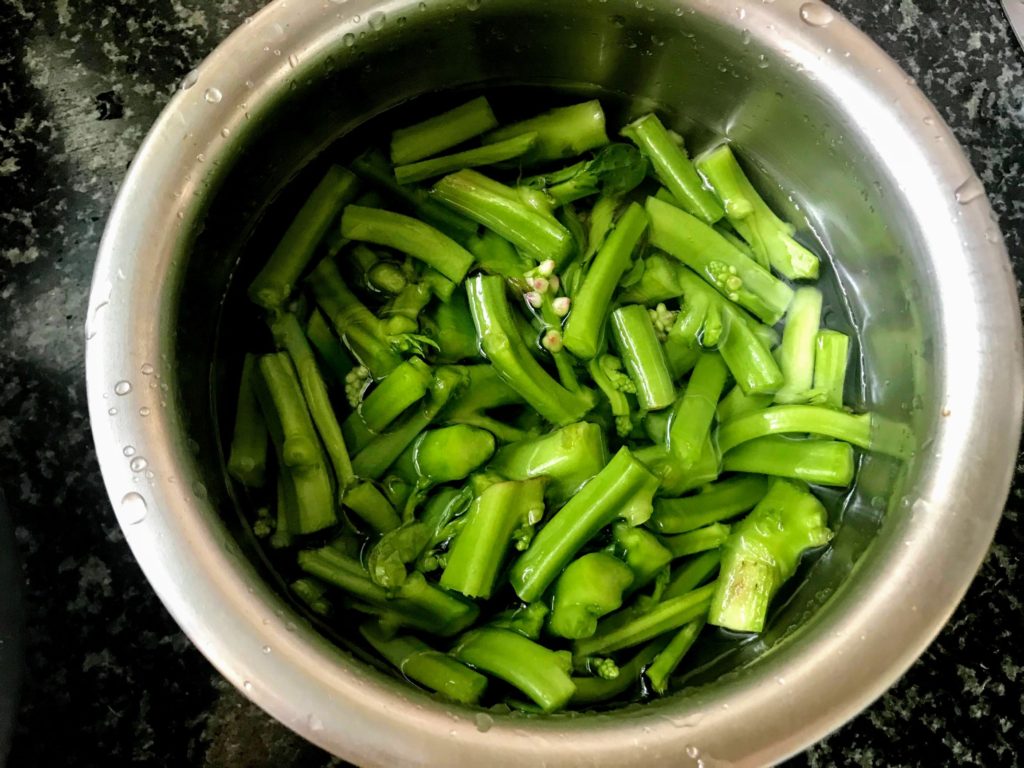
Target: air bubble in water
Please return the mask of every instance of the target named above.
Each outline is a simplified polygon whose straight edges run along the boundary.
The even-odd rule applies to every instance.
[[[126,380],[121,380],[114,385],[114,393],[122,397],[128,394],[132,391],[132,386],[130,382]]]
[[[131,525],[135,525],[143,521],[148,511],[148,508],[144,498],[139,494],[135,492],[130,492],[122,498],[120,507],[121,517],[124,523]]]
[[[807,2],[802,5],[799,12],[801,19],[809,25],[816,27],[827,27],[835,18],[835,14],[830,8],[819,2]]]

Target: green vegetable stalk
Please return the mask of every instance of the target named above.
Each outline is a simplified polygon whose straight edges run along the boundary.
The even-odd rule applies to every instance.
[[[574,645],[573,656],[577,663],[591,657],[606,655],[615,651],[637,645],[674,630],[707,614],[709,606],[717,588],[717,584],[710,584],[678,597],[664,600],[645,613],[633,614],[628,609],[608,617],[600,622],[597,631],[593,636],[577,641]]]
[[[631,593],[646,586],[673,558],[672,554],[655,535],[643,528],[630,526],[623,523],[617,523],[613,526],[614,548],[617,554],[621,557],[632,572],[633,578],[628,591]]]
[[[678,262],[660,253],[656,252],[643,259],[644,267],[640,279],[635,283],[620,290],[618,297],[623,304],[635,303],[650,306],[672,299],[678,298],[682,293],[678,277],[680,266]]]
[[[596,631],[598,619],[622,606],[624,592],[634,581],[633,572],[629,566],[614,556],[603,552],[594,552],[582,556],[568,565],[555,584],[552,608],[548,625],[550,631],[557,636],[572,639],[578,639],[591,636]]]
[[[840,332],[822,329],[818,333],[816,339],[814,362],[813,388],[820,396],[824,405],[836,409],[842,409],[849,350],[849,337]]]
[[[527,435],[521,430],[503,420],[494,418],[486,413],[492,409],[510,405],[518,405],[523,403],[522,397],[504,382],[494,367],[490,365],[473,365],[462,368],[466,375],[466,383],[440,415],[438,420],[447,424],[462,424],[487,430],[500,441],[513,442],[523,440]],[[476,337],[474,327],[474,342]]]
[[[675,558],[691,555],[718,548],[724,543],[729,534],[730,526],[719,523],[714,523],[679,535],[667,537],[664,543]]]
[[[548,479],[547,495],[555,505],[564,502],[578,492],[582,486],[601,471],[608,462],[608,450],[603,431],[598,425],[588,422],[579,422],[554,431],[546,435],[513,443],[499,449],[490,465],[492,470],[510,479],[521,480],[543,476]]]
[[[487,99],[481,96],[448,111],[411,126],[394,131],[391,138],[391,161],[395,166],[412,163],[440,153],[495,128],[498,124]]]
[[[717,409],[717,418],[719,423],[725,423],[748,413],[761,410],[772,405],[774,398],[773,394],[746,394],[742,386],[737,383],[727,395],[720,400]]]
[[[605,128],[605,117],[600,101],[594,100],[580,104],[552,109],[538,116],[499,128],[484,136],[483,141],[489,144],[503,141],[530,133],[536,133],[537,139],[534,148],[522,158],[524,162],[539,162],[575,156],[587,151],[601,147],[609,143]]]
[[[616,346],[624,364],[635,386],[640,407],[646,410],[659,410],[672,404],[676,398],[676,391],[662,347],[657,338],[654,327],[646,309],[640,305],[630,305],[616,310],[611,314],[611,327]]]
[[[734,517],[753,508],[764,496],[768,488],[768,481],[760,475],[738,475],[703,488],[699,493],[681,498],[655,500],[651,522],[654,528],[662,534],[684,533]]]
[[[341,209],[354,198],[358,188],[358,178],[347,170],[337,165],[331,167],[300,210],[280,241],[266,264],[249,287],[249,297],[259,306],[272,310],[278,310],[290,296],[295,286],[316,251],[316,247]]]
[[[633,202],[629,207],[597,253],[574,299],[572,311],[567,322],[564,337],[564,345],[577,357],[589,360],[596,356],[599,350],[598,345],[609,303],[616,288],[629,265],[631,258],[647,227],[647,218],[641,206]]]
[[[778,218],[753,187],[740,167],[729,145],[722,145],[697,160],[697,167],[711,185],[725,206],[725,215],[729,222],[750,246],[756,258],[762,265],[771,267],[789,280],[817,279],[819,274],[819,260],[816,256],[793,239],[794,227]]]
[[[334,497],[330,476],[317,435],[292,364],[285,353],[262,355],[257,365],[259,375],[255,377],[256,392],[281,466],[288,469],[295,495],[295,520],[289,520],[289,528],[295,535],[305,535],[331,526],[336,522]]]
[[[412,445],[413,463],[420,483],[431,485],[463,480],[489,460],[495,451],[495,439],[489,431],[466,425],[459,424],[428,430],[421,434]]]
[[[245,486],[255,488],[264,486],[268,438],[267,428],[258,402],[254,385],[257,360],[255,355],[247,354],[244,358],[240,380],[236,409],[235,421],[229,453],[228,470],[233,477]]]
[[[454,282],[462,281],[474,261],[473,256],[456,242],[436,229],[415,218],[383,210],[350,205],[345,208],[341,223],[342,235],[353,240],[368,242],[392,248],[407,254],[423,262]]]
[[[399,365],[360,403],[355,412],[349,419],[359,418],[370,432],[377,433],[384,431],[390,425],[408,408],[423,398],[429,390],[433,380],[433,373],[428,365],[417,357],[412,357]]]
[[[747,472],[799,480],[809,483],[846,488],[852,482],[855,469],[853,448],[848,443],[830,440],[808,439],[797,439],[781,436],[770,436],[748,441],[734,448],[722,457],[724,471]]]
[[[685,148],[674,141],[656,115],[648,113],[624,128],[620,133],[635,143],[650,160],[657,176],[684,208],[693,215],[710,224],[722,218],[724,211],[715,196],[707,190],[686,153]]]
[[[779,321],[787,309],[793,296],[792,289],[735,247],[712,228],[697,218],[665,202],[648,197],[646,207],[650,222],[650,243],[678,259],[696,272],[726,298],[748,310],[764,322],[773,325]]]
[[[716,480],[721,472],[721,456],[714,441],[709,437],[705,442],[698,459],[689,469],[684,469],[671,450],[662,445],[646,446],[635,451],[635,457],[644,463],[652,473],[658,477],[660,485],[659,495],[668,497],[677,496]]]
[[[669,429],[669,447],[683,469],[690,469],[699,459],[704,445],[710,435],[716,408],[728,376],[728,370],[720,355],[713,353],[704,353],[698,360],[683,395],[676,404]]]
[[[364,482],[352,488],[345,498],[345,506],[351,510],[374,530],[380,534],[395,529],[401,524],[401,520],[392,505],[382,493],[370,482]]]
[[[532,640],[539,640],[547,616],[549,612],[548,608],[543,602],[535,602],[502,612],[489,622],[489,626],[514,631]]]
[[[585,388],[571,393],[554,380],[532,356],[520,337],[514,322],[502,279],[494,276],[475,276],[467,282],[469,301],[481,346],[486,356],[507,384],[543,416],[555,424],[564,425],[578,420],[593,407],[595,400],[593,393]]]
[[[620,197],[630,192],[644,180],[648,166],[646,159],[632,146],[622,143],[614,143],[602,148],[591,160],[584,160],[558,171],[533,177],[522,181],[522,185],[543,190],[558,206],[567,205],[579,199],[600,193],[604,196]]]
[[[817,288],[804,286],[796,291],[788,312],[779,355],[779,360],[785,381],[784,385],[775,395],[776,403],[800,403],[816,399],[812,389],[815,364],[815,356],[822,306],[822,294]]]
[[[519,157],[529,152],[537,142],[537,133],[527,133],[504,141],[465,150],[456,153],[402,165],[395,166],[395,178],[398,183],[404,185],[421,181],[468,168],[499,164]]]
[[[349,373],[355,368],[355,364],[351,359],[338,339],[331,330],[319,309],[314,308],[307,322],[305,331],[308,339],[315,349],[325,373],[329,377],[331,385],[343,385]]]
[[[514,536],[523,537],[543,517],[543,480],[536,480],[503,482],[492,485],[476,498],[468,511],[465,524],[450,550],[447,565],[441,577],[440,585],[470,597],[490,598],[500,568]]]
[[[802,486],[786,480],[775,480],[764,498],[744,521],[736,525],[724,547],[720,574],[716,584],[708,620],[710,624],[741,632],[759,632],[763,629],[770,602],[784,582],[794,574],[801,555],[805,550],[826,544],[831,538],[825,510],[819,501]]]
[[[701,618],[683,626],[675,635],[670,642],[647,669],[645,673],[655,692],[663,694],[667,691],[669,678],[673,673],[696,640],[705,624],[705,619]]]
[[[510,578],[513,587],[522,601],[531,602],[540,597],[574,555],[601,529],[620,516],[635,525],[643,523],[650,516],[652,499],[658,480],[623,447],[610,462],[552,517],[534,539],[530,547],[513,563]]]
[[[566,707],[575,692],[575,686],[568,673],[572,665],[568,653],[552,651],[513,631],[495,628],[480,628],[463,636],[450,653],[460,661],[506,682],[523,692],[545,712],[554,712]]]
[[[538,261],[552,259],[558,264],[568,260],[574,249],[574,243],[568,230],[553,217],[537,210],[526,203],[516,191],[468,168],[446,176],[436,182],[432,193],[434,198],[461,214],[486,227],[519,248],[524,254]]]
[[[632,687],[638,686],[641,675],[665,646],[667,642],[664,636],[652,641],[635,654],[624,664],[619,667],[619,674],[611,679],[599,677],[572,677],[577,689],[572,698],[572,704],[582,707],[607,701],[623,694]]]
[[[706,551],[685,560],[681,566],[673,566],[672,575],[668,584],[662,594],[662,600],[668,600],[689,593],[705,583],[717,572],[721,561],[721,548]]]
[[[389,637],[374,623],[365,623],[359,627],[361,634],[372,647],[407,678],[453,701],[464,704],[476,704],[486,689],[488,679],[450,656],[435,650],[413,636],[397,636]]]

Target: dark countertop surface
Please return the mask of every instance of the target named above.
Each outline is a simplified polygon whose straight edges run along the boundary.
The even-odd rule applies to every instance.
[[[27,586],[27,670],[11,765],[325,766],[338,763],[263,714],[221,678],[174,625],[144,579],[122,538],[102,485],[88,429],[83,367],[83,325],[92,266],[102,227],[126,167],[147,129],[186,72],[261,3],[257,0],[0,0],[0,329],[0,482],[10,503]],[[947,629],[898,684],[859,717],[791,763],[795,766],[1016,765],[1024,746],[1024,607],[1024,534],[1018,517],[1024,495],[1024,466],[1020,464],[1003,522],[984,567]],[[1018,276],[1024,275],[1024,55],[1013,41],[997,0],[836,0],[834,4],[870,34],[914,76],[953,127],[987,186],[1003,227]]]

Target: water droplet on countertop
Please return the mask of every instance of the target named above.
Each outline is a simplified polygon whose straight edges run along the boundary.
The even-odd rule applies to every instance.
[[[124,523],[128,525],[135,525],[142,522],[145,519],[148,509],[145,499],[139,493],[132,491],[123,496],[120,507],[120,516]]]
[[[148,462],[144,457],[136,456],[128,463],[133,472],[141,472],[148,466]]]
[[[819,27],[827,27],[835,18],[835,13],[825,5],[819,2],[813,1],[802,4],[799,13],[801,19],[810,26]]]
[[[217,87],[211,87],[206,90],[204,94],[205,100],[210,103],[218,103],[222,100],[223,96],[222,92]]]
[[[956,201],[962,205],[966,205],[979,198],[985,196],[985,190],[980,180],[976,175],[972,175],[955,190]]]
[[[132,386],[130,382],[126,380],[120,380],[114,386],[115,395],[124,396],[128,394],[132,391]]]
[[[198,72],[194,69],[186,74],[180,85],[180,90],[187,90],[196,84],[198,80]]]

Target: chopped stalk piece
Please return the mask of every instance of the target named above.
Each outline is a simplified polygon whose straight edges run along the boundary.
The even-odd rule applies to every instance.
[[[355,364],[351,359],[341,343],[330,328],[319,309],[314,308],[306,325],[306,334],[310,342],[314,347],[324,367],[326,373],[330,376],[332,384],[343,386],[347,376],[355,368]]]
[[[493,276],[478,276],[470,279],[467,284],[470,305],[483,351],[508,385],[517,392],[544,417],[555,424],[564,425],[578,420],[593,407],[596,398],[590,390],[582,389],[577,392],[570,392],[553,380],[531,355],[517,332],[505,291],[504,280]]]
[[[605,116],[599,101],[593,100],[572,106],[556,108],[535,117],[496,129],[482,138],[485,143],[493,143],[530,133],[537,133],[537,142],[533,149],[522,159],[527,162],[539,162],[576,156],[588,150],[595,149],[609,143],[605,128]]]
[[[699,459],[704,445],[710,434],[716,408],[728,376],[728,370],[720,355],[713,353],[704,353],[698,360],[683,395],[677,403],[673,413],[669,430],[669,447],[684,469],[690,469]]]
[[[764,409],[772,405],[774,398],[771,394],[746,394],[742,385],[736,384],[727,395],[720,400],[716,411],[718,423],[725,423],[745,414]]]
[[[701,618],[683,626],[664,649],[647,669],[645,673],[653,689],[659,694],[664,694],[668,687],[668,680],[680,663],[687,652],[693,645],[705,624],[705,619]]]
[[[794,574],[800,558],[805,550],[826,544],[831,538],[825,510],[821,503],[801,485],[784,480],[775,480],[766,495],[749,516],[737,525],[723,548],[723,559],[710,610],[709,623],[739,632],[759,632],[763,629],[770,602],[784,582]]]
[[[570,639],[578,639],[591,636],[596,631],[598,619],[621,607],[625,590],[629,588],[634,579],[633,572],[629,566],[610,554],[599,552],[594,552],[582,556],[568,565],[555,584],[552,606],[548,627],[553,635]]]
[[[572,663],[567,653],[552,651],[513,631],[495,628],[482,628],[466,634],[450,652],[455,658],[475,668],[500,679],[517,688],[532,699],[545,712],[555,712],[565,707],[575,691],[575,686],[568,673]]]
[[[719,220],[725,214],[715,195],[706,188],[683,147],[673,141],[668,132],[655,114],[648,114],[638,119],[624,128],[620,133],[635,143],[649,159],[659,179],[669,190],[683,208],[709,224]]]
[[[449,424],[463,424],[487,430],[499,440],[507,442],[515,442],[523,440],[526,436],[525,432],[513,426],[488,415],[487,410],[510,405],[518,405],[523,403],[522,397],[502,380],[492,365],[473,365],[463,368],[468,382],[456,395],[439,417],[439,421]],[[474,326],[474,342],[476,338]]]
[[[777,217],[753,187],[740,167],[728,144],[720,146],[697,160],[697,167],[711,185],[725,206],[725,215],[729,222],[750,246],[758,260],[764,264],[770,264],[773,269],[790,280],[817,279],[819,274],[819,260],[816,256],[793,239],[794,227]]]
[[[647,226],[647,219],[642,207],[635,203],[630,205],[597,253],[574,299],[572,311],[566,324],[564,339],[565,346],[577,357],[588,360],[593,358],[599,352],[598,345],[609,303],[617,286],[628,267],[633,254]]]
[[[658,481],[623,447],[612,460],[544,525],[529,548],[512,566],[510,580],[519,598],[529,603],[540,597],[572,557],[601,529],[620,516],[629,517],[632,524],[641,524],[649,517],[651,500]]]
[[[393,507],[387,499],[372,483],[364,482],[352,488],[345,498],[345,506],[350,509],[376,532],[383,533],[393,530],[401,524],[401,520]]]
[[[523,480],[536,477],[548,478],[547,494],[554,504],[560,504],[578,493],[581,487],[601,471],[608,462],[608,450],[603,431],[598,425],[588,422],[579,422],[562,428],[543,436],[513,443],[498,450],[489,467],[494,471],[513,480]]]
[[[821,396],[824,405],[836,409],[842,409],[849,350],[849,337],[842,333],[830,330],[819,330],[816,339],[814,365],[813,388]]]
[[[292,582],[290,586],[293,593],[314,612],[322,616],[326,616],[332,612],[332,606],[326,595],[328,590],[326,586],[312,578],[303,577]]]
[[[278,345],[286,351],[294,366],[310,414],[331,463],[338,487],[339,497],[343,498],[346,490],[355,483],[355,478],[348,450],[325,384],[316,363],[312,349],[295,316],[290,313],[283,313],[271,325],[272,333]]]
[[[627,437],[633,428],[630,412],[630,404],[626,394],[635,394],[636,387],[632,380],[621,369],[621,360],[611,355],[602,355],[592,359],[588,365],[588,370],[594,382],[606,397],[615,420],[617,434],[623,438]]]
[[[395,181],[392,167],[384,156],[375,151],[369,151],[357,157],[352,163],[352,169],[363,179],[375,185],[403,203],[407,209],[458,242],[464,243],[476,235],[478,228],[476,223],[460,215],[446,206],[433,199],[426,190],[415,187],[407,187],[400,185]],[[368,202],[359,202],[368,207],[374,207]]]
[[[541,635],[546,617],[549,611],[547,606],[541,602],[534,602],[499,614],[488,624],[493,627],[514,631],[532,640],[538,640]]]
[[[793,295],[792,289],[754,261],[737,249],[712,228],[697,218],[669,204],[654,198],[647,198],[646,208],[650,221],[650,242],[690,267],[725,297],[750,311],[764,322],[773,325],[780,320],[788,307]]]
[[[522,181],[522,185],[543,190],[558,205],[563,206],[585,197],[600,193],[604,196],[621,197],[634,189],[645,179],[648,167],[647,161],[633,146],[623,143],[613,143],[600,150],[593,159],[581,161],[571,166],[552,173],[536,176]]]
[[[615,342],[629,375],[636,387],[640,407],[650,411],[668,407],[676,400],[676,391],[662,347],[656,336],[654,327],[646,309],[641,305],[630,305],[616,310],[611,314],[611,326]]]
[[[672,559],[672,554],[661,542],[658,537],[643,528],[633,527],[623,523],[616,523],[613,527],[615,549],[632,571],[633,579],[628,591],[631,593],[646,586]]]
[[[396,166],[394,171],[396,180],[399,184],[410,184],[465,169],[497,164],[517,158],[529,152],[536,145],[537,136],[534,132],[514,137],[504,141],[412,163]]]
[[[489,460],[495,451],[495,441],[490,432],[480,428],[464,425],[455,425],[427,430],[412,445],[414,466],[420,481],[431,485],[462,480]]]
[[[442,586],[470,597],[489,598],[508,549],[518,529],[531,527],[543,517],[543,480],[502,482],[492,485],[476,498],[467,513],[466,522],[449,552],[448,561],[440,581]]]
[[[498,122],[486,98],[481,96],[464,104],[411,126],[393,131],[391,139],[390,161],[395,165],[412,163],[435,155],[495,128]]]
[[[298,553],[298,564],[303,571],[351,595],[367,605],[373,613],[382,615],[398,624],[446,637],[452,636],[464,630],[476,620],[478,613],[476,606],[446,592],[425,580],[421,574],[413,572],[393,595],[372,581],[366,571],[358,561],[329,546],[314,550],[305,550]]]
[[[797,439],[781,436],[770,436],[749,441],[737,446],[723,456],[723,467],[724,471],[748,472],[800,480],[808,483],[839,487],[846,487],[852,482],[855,469],[853,447],[847,443],[831,440],[809,439]]]
[[[688,469],[683,469],[680,463],[667,447],[658,445],[641,448],[635,452],[636,459],[641,460],[659,479],[660,483],[659,496],[677,496],[716,480],[721,472],[721,457],[714,442],[709,436],[704,445],[697,461]]]
[[[391,431],[378,435],[353,458],[353,467],[358,476],[368,479],[378,479],[429,424],[430,425],[451,397],[453,393],[464,381],[464,374],[457,368],[441,367],[436,372],[434,381],[431,386],[430,395],[421,407],[410,412],[398,422]]]
[[[681,567],[673,566],[673,574],[662,595],[662,600],[666,600],[686,594],[707,582],[718,570],[721,559],[721,549],[713,549],[685,560]]]
[[[349,419],[360,419],[372,433],[382,432],[409,407],[424,397],[428,391],[433,380],[433,375],[429,366],[417,357],[413,357],[398,366],[361,402],[356,411]]]
[[[568,260],[574,248],[572,237],[568,230],[552,217],[547,216],[524,203],[515,191],[472,170],[467,169],[445,176],[436,183],[433,189],[433,197],[466,217],[481,224],[519,248],[522,252],[538,261],[553,259],[556,264]]]
[[[423,318],[424,332],[431,337],[438,347],[434,360],[440,363],[456,363],[466,360],[480,359],[480,355],[475,327],[464,290],[461,285],[448,301],[438,303],[434,309]]]
[[[360,632],[370,645],[407,678],[451,700],[464,704],[477,704],[487,685],[487,679],[450,656],[435,650],[416,638],[409,636],[389,637],[374,623],[360,625]]]
[[[349,171],[339,166],[333,165],[300,210],[280,241],[266,264],[249,287],[249,295],[252,301],[267,309],[277,310],[286,302],[316,251],[316,247],[341,209],[354,198],[358,188],[358,179]]]
[[[699,493],[681,498],[655,500],[651,522],[656,530],[663,534],[684,533],[734,517],[753,508],[764,496],[768,488],[768,481],[761,476],[752,474],[733,477],[706,487]]]
[[[295,520],[289,520],[289,529],[296,535],[306,535],[331,526],[336,522],[335,507],[331,480],[316,432],[293,367],[287,355],[282,353],[261,356],[258,363],[259,375],[255,377],[256,391],[281,466],[287,467],[294,496]]]
[[[472,254],[446,235],[431,226],[411,217],[383,210],[350,205],[345,208],[342,218],[341,229],[343,235],[353,240],[369,242],[395,249],[414,257],[436,270],[450,280],[458,282],[463,279],[474,261]]]
[[[720,547],[729,535],[730,526],[719,523],[715,523],[680,535],[665,538],[666,545],[674,557],[681,557],[695,554]]]
[[[490,274],[497,275],[510,279],[517,279],[534,267],[534,262],[525,257],[507,240],[489,229],[485,229],[482,233],[473,237],[467,243],[467,248],[472,252],[476,259],[476,266]]]
[[[811,287],[801,287],[795,293],[786,317],[786,322],[779,354],[779,361],[785,380],[783,387],[775,394],[775,403],[800,403],[814,400],[813,383],[817,334],[819,330],[822,305],[822,294],[818,289]]]
[[[634,616],[627,609],[604,619],[600,622],[596,635],[575,642],[573,656],[577,662],[593,656],[603,656],[618,650],[636,645],[678,628],[706,615],[717,585],[711,584],[678,597],[663,601],[647,612]]]
[[[649,306],[672,299],[678,298],[683,293],[678,281],[679,262],[656,252],[644,259],[644,269],[639,281],[620,292],[619,299],[623,304],[634,303]]]
[[[805,405],[779,405],[743,415],[721,426],[718,435],[720,451],[726,453],[744,442],[771,435],[805,433],[841,440],[862,448],[902,459],[908,458],[913,450],[914,438],[908,426],[871,413],[865,413],[856,415],[820,407]]]
[[[240,379],[234,426],[230,448],[228,464],[228,470],[232,477],[248,487],[256,488],[264,486],[268,439],[267,429],[254,388],[257,360],[255,355],[247,354],[244,359]]]
[[[657,638],[631,657],[628,662],[619,667],[619,673],[615,678],[609,679],[598,677],[572,677],[577,689],[571,700],[574,705],[584,706],[603,702],[625,693],[632,686],[639,686],[641,673],[657,656],[667,641],[662,638]]]

